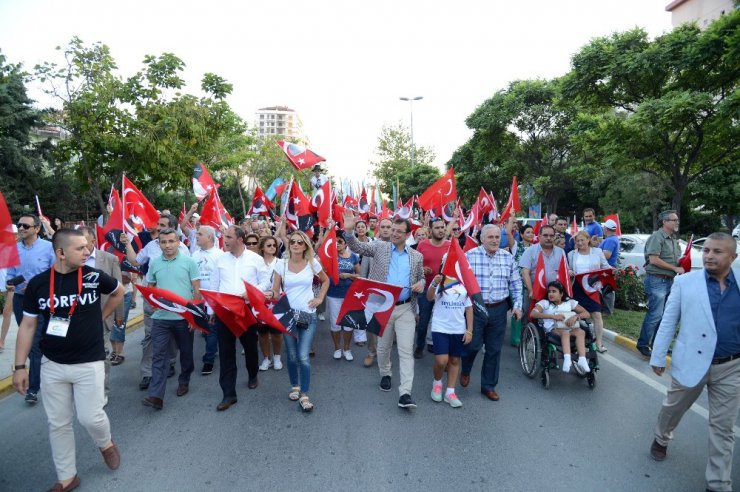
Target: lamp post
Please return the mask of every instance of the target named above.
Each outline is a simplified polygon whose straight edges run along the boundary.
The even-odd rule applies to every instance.
[[[400,97],[399,99],[403,101],[409,102],[410,112],[410,126],[411,148],[411,166],[413,167],[415,164],[415,149],[413,131],[413,101],[415,101],[423,99],[423,96],[417,96],[412,98],[406,97]]]

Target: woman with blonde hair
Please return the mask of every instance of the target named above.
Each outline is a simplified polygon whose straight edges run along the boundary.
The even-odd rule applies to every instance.
[[[291,308],[309,319],[306,323],[298,323],[295,329],[295,336],[283,335],[287,353],[287,365],[291,388],[288,399],[299,402],[303,412],[311,412],[314,407],[308,396],[310,381],[310,349],[316,331],[317,321],[316,309],[325,299],[329,285],[329,280],[319,261],[314,258],[314,251],[308,237],[302,231],[294,231],[288,235],[288,255],[286,259],[278,259],[274,269],[273,292],[276,299],[281,289],[286,293]],[[314,276],[318,276],[321,282],[321,288],[317,297],[314,297],[312,286]]]

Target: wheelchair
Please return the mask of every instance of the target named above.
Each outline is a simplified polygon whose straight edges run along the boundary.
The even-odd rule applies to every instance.
[[[533,379],[537,374],[539,368],[542,386],[548,390],[550,386],[550,371],[560,369],[563,358],[560,336],[553,331],[547,334],[541,323],[530,322],[522,329],[521,340],[519,350],[521,369],[526,376]],[[580,327],[585,333],[586,357],[591,371],[585,374],[575,363],[572,370],[580,377],[586,379],[589,388],[594,389],[596,382],[596,373],[599,367],[597,347],[595,342],[594,329],[591,320],[580,320]],[[571,353],[576,355],[575,339],[571,336]]]

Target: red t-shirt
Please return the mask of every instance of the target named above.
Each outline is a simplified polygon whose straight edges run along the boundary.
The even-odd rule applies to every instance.
[[[423,255],[423,266],[431,269],[431,273],[426,275],[425,276],[427,288],[432,280],[439,272],[443,257],[447,252],[450,245],[450,241],[446,240],[439,246],[433,245],[430,240],[426,239],[418,244],[417,251]]]

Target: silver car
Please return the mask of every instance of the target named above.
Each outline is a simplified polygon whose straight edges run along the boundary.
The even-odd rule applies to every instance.
[[[627,266],[637,267],[637,275],[644,275],[645,259],[644,252],[646,243],[650,236],[647,234],[626,234],[619,237],[620,245],[620,251],[618,265],[621,269]],[[700,251],[692,247],[691,256],[692,266],[692,270],[697,270],[703,268],[702,256]],[[687,242],[683,240],[679,240],[682,254],[686,247]]]

